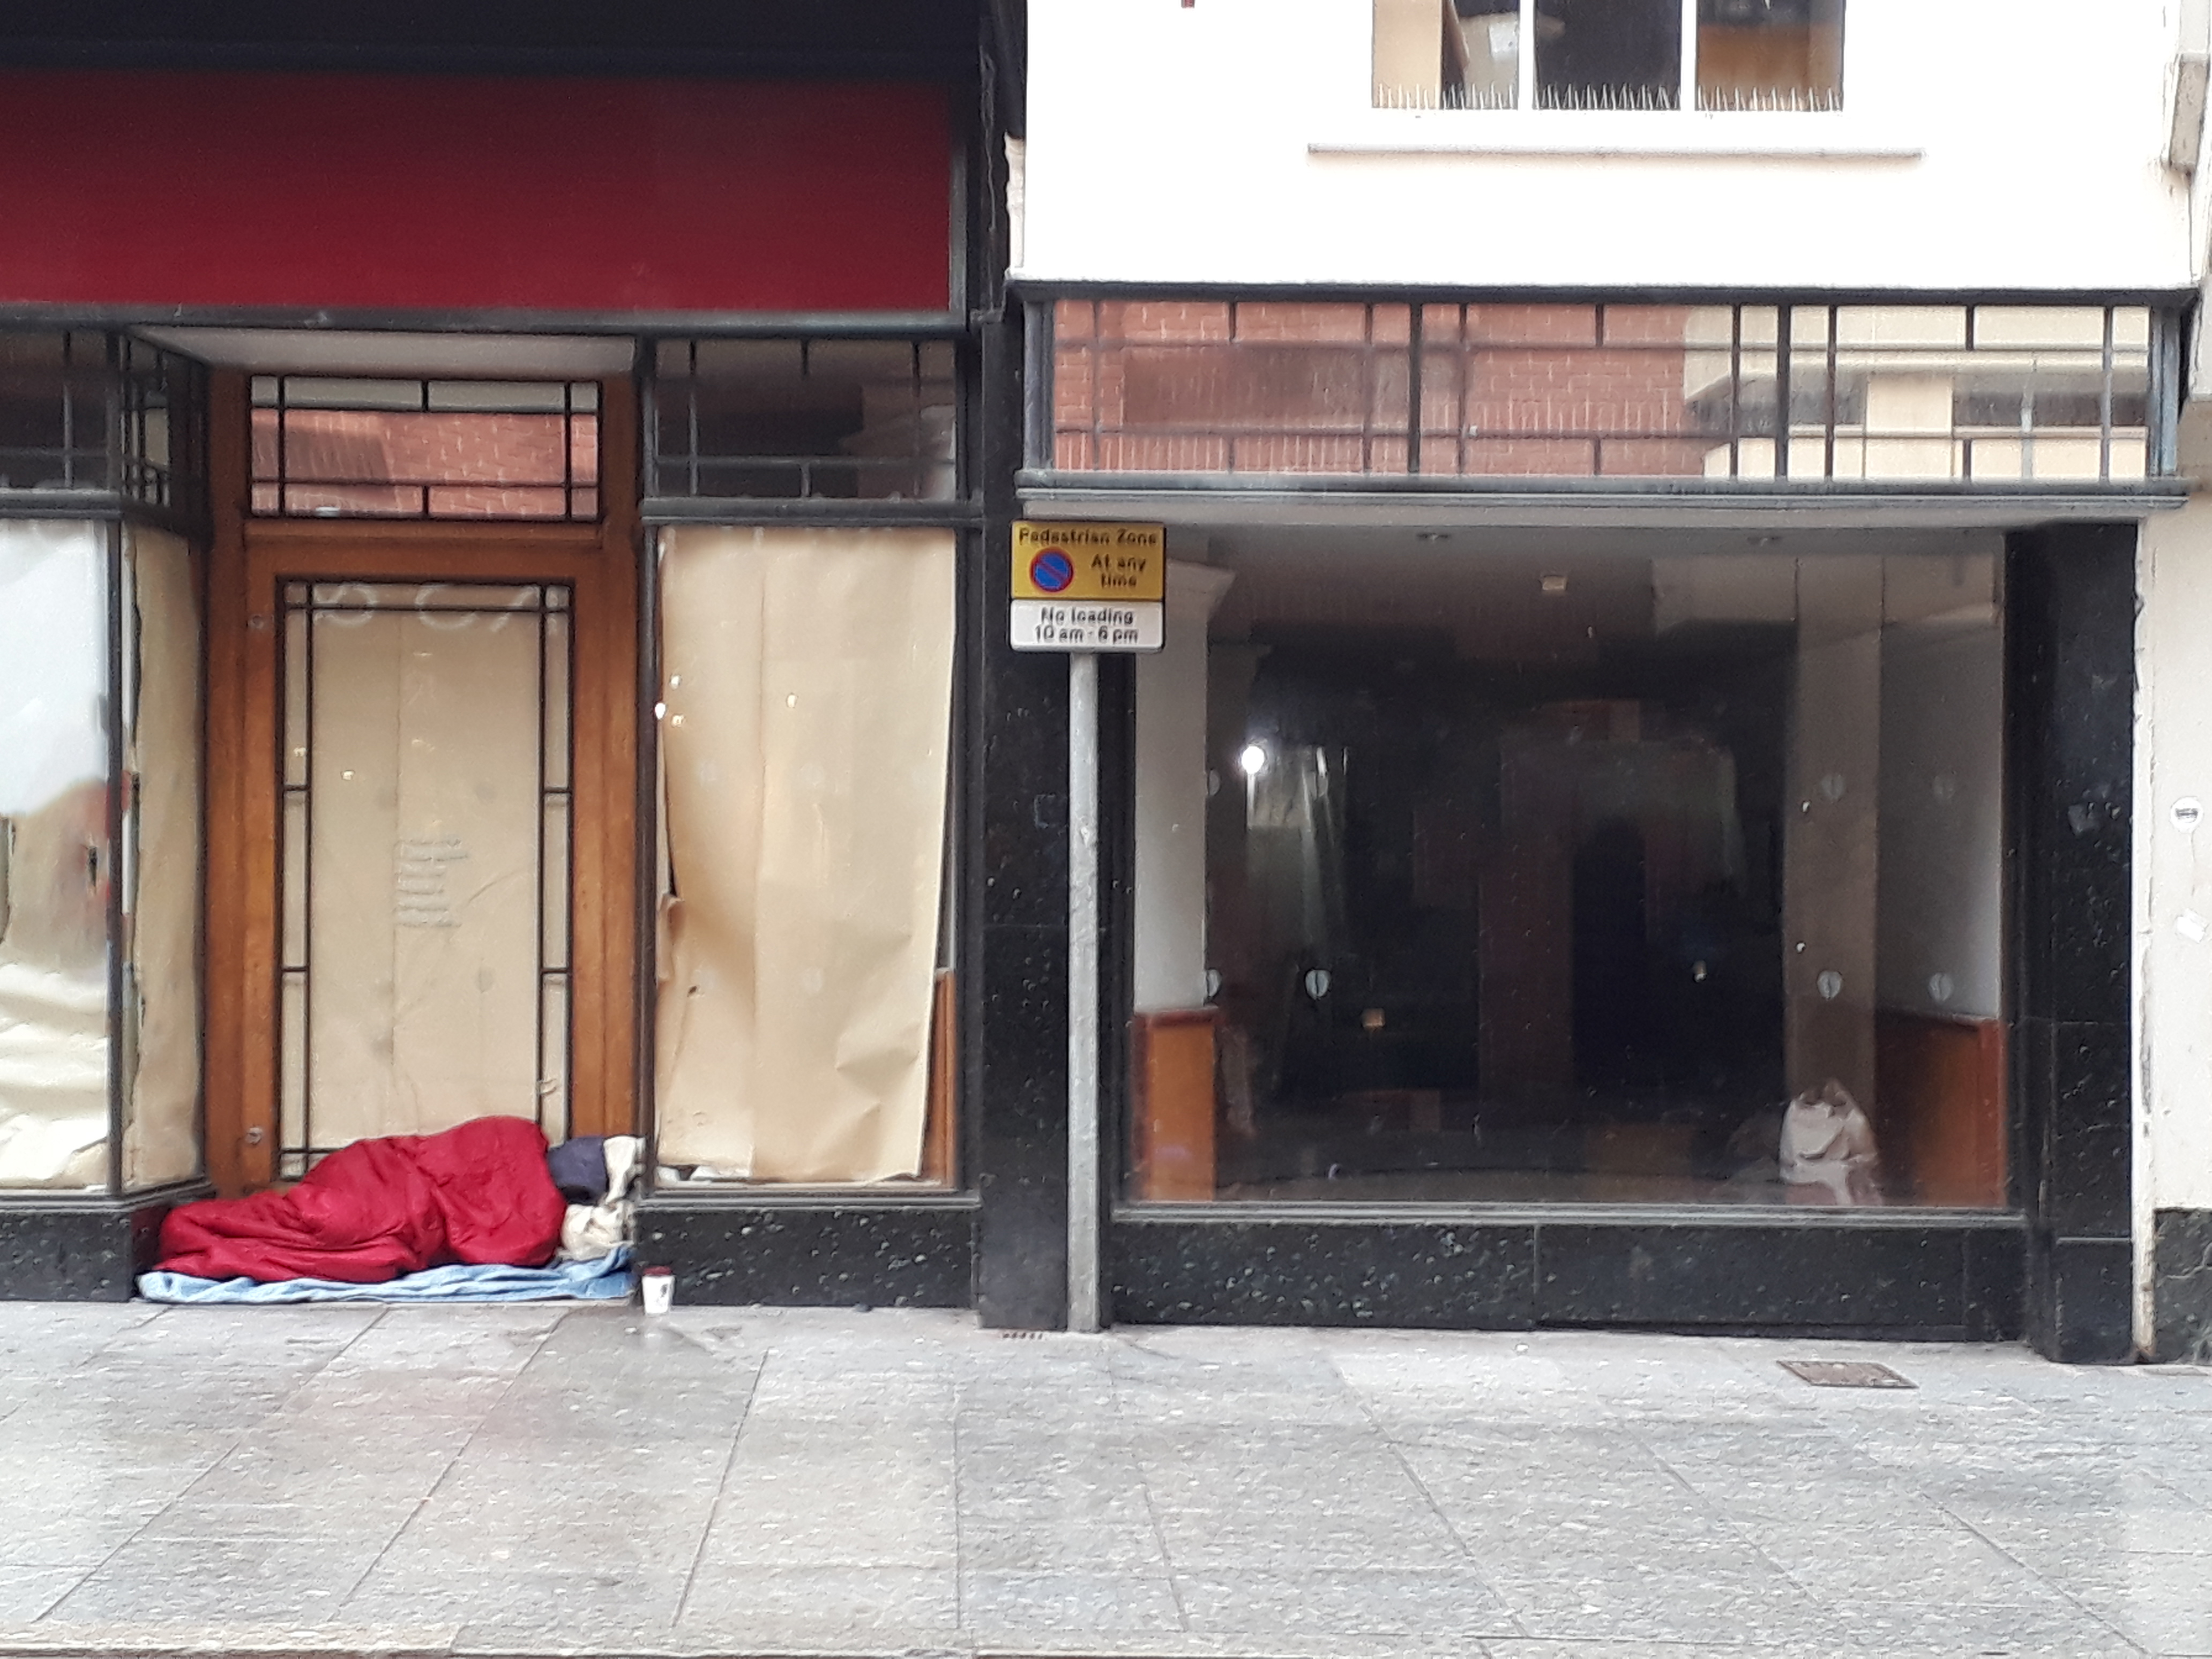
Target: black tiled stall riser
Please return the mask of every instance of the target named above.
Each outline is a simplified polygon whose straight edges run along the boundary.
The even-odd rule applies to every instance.
[[[162,1219],[175,1203],[211,1194],[203,1187],[150,1200],[65,1201],[0,1200],[0,1300],[64,1300],[125,1301],[134,1296],[136,1274],[152,1267],[159,1254],[159,1231]]]
[[[1422,1327],[1436,1328],[1526,1328],[1534,1322],[1534,1232],[1525,1226],[1450,1223],[1328,1222],[1277,1219],[1249,1222],[1194,1218],[1182,1221],[1116,1220],[1109,1234],[1115,1318],[1122,1322]]]
[[[1686,1328],[1847,1331],[1962,1340],[2009,1340],[2020,1335],[2024,1242],[2017,1221],[1795,1221],[1763,1224],[1661,1222],[1309,1220],[1281,1215],[1246,1219],[1130,1212],[1115,1218],[1111,1241],[1115,1318],[1126,1322],[1372,1325],[1504,1329],[1604,1324]]]
[[[2017,1226],[1802,1224],[1646,1226],[1547,1224],[1539,1232],[1539,1319],[1545,1324],[1623,1324],[1744,1328],[1824,1328],[1961,1334],[2012,1327],[2016,1295],[1990,1294],[1988,1258],[2009,1240],[2012,1273],[2021,1271]],[[1970,1272],[1969,1249],[1981,1251]]]
[[[862,1206],[753,1206],[664,1197],[640,1207],[637,1255],[641,1265],[673,1267],[680,1301],[702,1304],[965,1307],[971,1301],[975,1240],[975,1206],[958,1201]]]

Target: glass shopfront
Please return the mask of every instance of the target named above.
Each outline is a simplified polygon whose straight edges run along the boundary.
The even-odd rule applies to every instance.
[[[2005,1203],[2002,613],[1996,545],[1974,535],[1818,538],[1803,552],[1715,537],[1217,531],[1181,585],[1206,592],[1164,655],[1137,669],[1137,884],[1128,1197],[1243,1200],[1982,1206]]]
[[[2126,1071],[2090,1058],[2126,1050],[2121,909],[2125,904],[2131,520],[2172,502],[2176,319],[2135,301],[1867,303],[1847,296],[1672,301],[1105,291],[1030,296],[1024,516],[1167,526],[1166,647],[1102,677],[1106,857],[1107,1302],[1116,1319],[1480,1326],[1597,1325],[2004,1336],[2048,1325],[2050,1352],[2091,1340],[2047,1238],[2111,1173],[2068,1138],[2125,1113]]]
[[[2001,1211],[2014,1202],[2008,999],[2006,517],[1975,503],[2142,489],[2167,468],[2157,407],[2172,331],[2142,306],[1464,301],[1114,296],[1036,302],[1029,484],[1103,518],[1155,512],[1171,521],[1168,648],[1134,670],[1133,924],[1122,1194],[1126,1203],[1532,1205]],[[1771,511],[1795,494],[1826,503],[1820,520]],[[1682,529],[1686,499],[1701,502],[1711,531]]]

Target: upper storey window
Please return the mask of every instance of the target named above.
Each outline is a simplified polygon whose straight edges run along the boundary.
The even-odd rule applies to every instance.
[[[1377,107],[1577,110],[1826,111],[1842,107],[1843,0],[1374,0],[1373,101]]]
[[[1031,462],[1066,471],[1388,476],[1482,480],[1673,479],[1769,489],[1796,484],[2134,485],[2169,474],[2172,327],[2141,306],[1839,305],[1225,301],[1164,295],[1059,301],[1053,315],[1049,449],[1040,422]]]

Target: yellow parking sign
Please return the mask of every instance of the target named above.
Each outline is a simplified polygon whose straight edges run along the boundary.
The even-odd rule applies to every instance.
[[[1164,598],[1165,562],[1164,526],[1154,524],[1016,521],[1012,538],[1012,596],[1015,599],[1160,603]]]

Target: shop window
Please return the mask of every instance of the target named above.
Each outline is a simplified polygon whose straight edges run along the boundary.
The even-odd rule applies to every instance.
[[[184,540],[166,532],[131,526],[125,532],[120,637],[125,654],[118,679],[125,785],[116,900],[124,957],[118,1025],[123,1182],[131,1189],[191,1179],[200,1172],[201,1015],[199,993],[202,791],[201,612],[194,561]]]
[[[0,1188],[103,1193],[173,1184],[199,1172],[201,825],[200,571],[188,544],[156,523],[188,521],[204,507],[204,373],[195,364],[123,334],[0,331],[0,488],[20,515],[0,520]],[[130,505],[150,510],[120,522]]]
[[[1147,301],[1060,301],[1054,310],[1050,451],[1036,462],[1073,471],[1322,474],[1540,479],[1679,478],[1783,485],[1801,481],[2129,483],[2150,477],[2152,314],[2136,307],[1639,305]]]
[[[1207,565],[1170,565],[1169,647],[1138,665],[1135,954],[1127,1190],[1133,1199],[1991,1206],[2006,1203],[2002,881],[2002,632],[1996,549],[1957,536],[1910,551],[1707,552],[1689,538],[1659,548],[1466,544],[1435,533],[1285,532],[1213,536]]]
[[[110,905],[114,874],[110,812],[112,775],[108,727],[109,526],[94,523],[0,521],[0,1011],[9,1038],[0,1074],[0,1187],[106,1190],[110,1184]]]
[[[665,497],[945,501],[958,495],[954,348],[949,342],[853,338],[661,341],[654,354],[648,435],[652,464],[648,495]]]
[[[841,1185],[882,1182],[942,1184],[953,1177],[955,890],[948,878],[956,542],[950,531],[686,527],[663,531],[658,558],[658,629],[662,694],[655,713],[661,791],[654,1145],[662,1182]]]
[[[1377,107],[1653,111],[1678,109],[1691,97],[1698,110],[1821,111],[1842,106],[1842,0],[1374,0],[1373,101]]]
[[[594,382],[511,382],[258,375],[252,383],[252,512],[264,516],[590,521],[600,514],[599,389]]]

